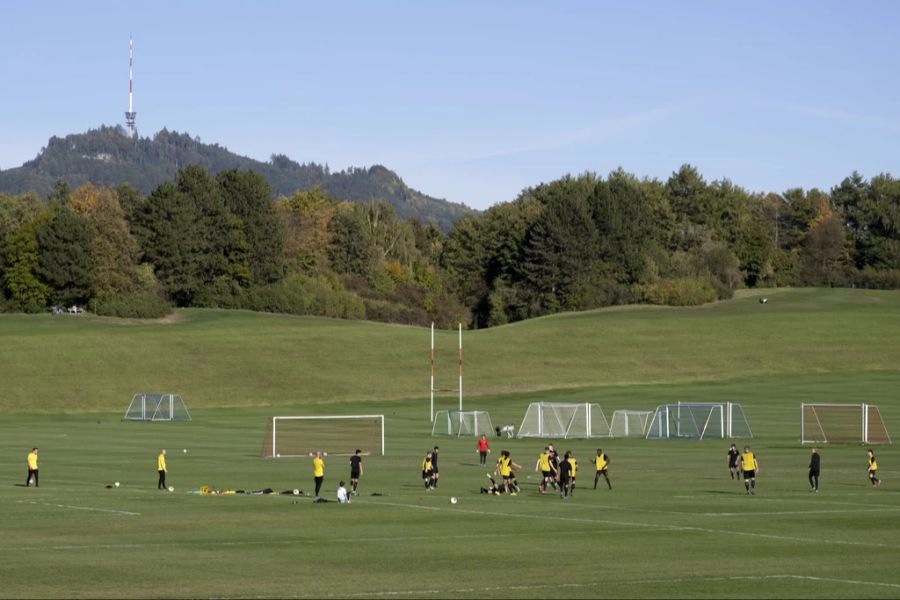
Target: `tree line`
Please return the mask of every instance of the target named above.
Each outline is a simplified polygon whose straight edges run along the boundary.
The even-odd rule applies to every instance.
[[[558,312],[630,303],[693,305],[731,297],[738,287],[847,286],[900,289],[900,182],[885,173],[867,180],[855,172],[829,191],[792,189],[780,194],[753,194],[727,180],[707,182],[693,166],[684,165],[666,180],[639,178],[620,169],[604,177],[591,173],[565,177],[524,190],[516,199],[460,219],[448,233],[410,218],[402,219],[388,202],[355,203],[333,198],[318,188],[277,196],[258,172],[231,168],[214,175],[192,164],[145,195],[126,183],[113,187],[84,184],[74,189],[59,180],[47,196],[0,194],[0,305],[4,311],[39,312],[54,306],[82,305],[101,315],[150,318],[168,313],[172,307],[220,307],[408,323],[487,327]]]

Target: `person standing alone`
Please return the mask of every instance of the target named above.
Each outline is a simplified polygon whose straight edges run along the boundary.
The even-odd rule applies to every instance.
[[[358,481],[363,472],[363,467],[362,463],[361,450],[357,449],[354,455],[350,457],[351,472],[350,477],[351,488],[350,492],[353,496],[357,494]]]
[[[755,455],[751,450],[749,446],[745,446],[743,453],[741,455],[741,465],[743,473],[745,487],[747,496],[755,494],[755,478],[758,467],[758,461]]]
[[[820,455],[817,451],[817,448],[813,447],[811,450],[811,454],[809,468],[809,482],[811,487],[811,491],[817,493],[819,489],[820,463]]]
[[[158,478],[158,489],[166,490],[166,476],[167,472],[166,457],[166,449],[161,449],[157,458]]]
[[[594,459],[596,471],[594,482],[594,489],[596,490],[599,479],[602,475],[606,481],[609,490],[611,490],[611,483],[608,476],[608,469],[610,462],[609,457],[605,454],[601,448],[598,448],[596,456]]]
[[[316,499],[320,498],[320,492],[322,484],[324,480],[324,472],[325,464],[323,458],[323,454],[321,451],[317,451],[314,456],[313,461],[313,471],[315,486],[315,497]]]
[[[490,451],[489,442],[483,433],[480,438],[477,442],[476,450],[480,456],[480,464],[485,466],[486,462],[487,455]]]
[[[27,456],[27,472],[26,487],[29,487],[33,478],[35,488],[39,486],[38,461],[38,447],[33,447]]]
[[[867,450],[867,473],[870,480],[873,486],[878,486],[881,484],[881,480],[877,476],[877,472],[878,466],[872,449]]]

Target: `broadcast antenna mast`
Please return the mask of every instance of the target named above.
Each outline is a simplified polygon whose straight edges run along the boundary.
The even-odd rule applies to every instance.
[[[131,36],[129,38],[129,95],[128,110],[125,114],[127,129],[127,135],[129,138],[133,138],[135,134],[135,125],[136,113],[133,109],[133,44]]]

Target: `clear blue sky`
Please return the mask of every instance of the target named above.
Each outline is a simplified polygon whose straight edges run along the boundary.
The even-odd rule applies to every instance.
[[[135,107],[140,135],[150,135],[165,126],[260,160],[281,152],[298,161],[327,163],[334,169],[383,163],[420,191],[479,208],[514,198],[524,187],[587,170],[604,174],[620,166],[638,175],[665,179],[684,162],[696,165],[708,180],[726,178],[753,191],[782,191],[792,186],[830,188],[855,169],[869,177],[886,170],[900,177],[900,77],[900,2],[777,2],[669,1],[563,2],[236,2],[7,2],[0,9],[0,168],[10,168],[34,157],[50,138],[123,121],[127,103],[127,49],[129,32],[135,39]]]

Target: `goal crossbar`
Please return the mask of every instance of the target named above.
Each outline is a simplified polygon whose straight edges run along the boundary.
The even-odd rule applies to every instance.
[[[383,414],[370,414],[366,415],[322,415],[300,416],[274,416],[269,418],[266,437],[261,455],[272,457],[288,457],[305,456],[314,451],[321,450],[336,455],[349,455],[355,452],[354,448],[361,449],[366,454],[378,453],[383,456],[385,452],[385,427]],[[310,427],[302,427],[304,422],[310,423]],[[329,421],[335,425],[328,427]]]

